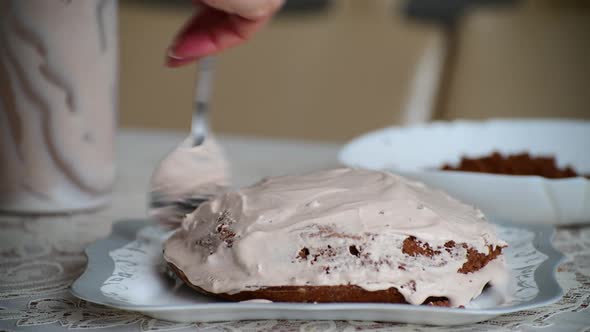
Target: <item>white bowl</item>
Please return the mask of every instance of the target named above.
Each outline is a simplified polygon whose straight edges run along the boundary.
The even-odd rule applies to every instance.
[[[536,176],[516,176],[437,170],[445,163],[458,163],[462,156],[484,156],[496,150],[504,154],[526,152],[536,155],[550,155],[555,157],[560,168],[570,164],[579,174],[590,174],[590,121],[558,120],[520,120],[508,120],[437,122],[421,126],[407,127],[392,127],[372,132],[355,139],[344,147],[339,154],[340,161],[347,166],[392,171],[421,181],[433,187],[437,187],[466,202],[476,205],[491,217],[516,223],[565,225],[590,222],[590,180],[583,177],[560,179],[549,179]]]

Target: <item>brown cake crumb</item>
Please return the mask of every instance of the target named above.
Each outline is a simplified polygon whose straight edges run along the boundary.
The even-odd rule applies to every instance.
[[[423,304],[431,306],[448,307],[450,307],[450,301],[445,297],[428,297],[424,302]]]
[[[308,248],[305,247],[301,249],[298,254],[297,257],[301,259],[307,260],[308,255],[309,257],[310,252]]]
[[[455,241],[451,240],[452,241],[448,241],[444,244],[445,250],[449,253],[451,253],[452,247],[453,249],[456,245]]]
[[[456,246],[456,245],[455,241],[451,240],[452,241],[447,241],[444,245],[445,248],[452,248]]]
[[[219,235],[220,240],[221,240],[230,248],[232,247],[234,240],[236,234],[229,227],[229,225],[225,224],[220,224],[216,229],[216,230]]]
[[[494,152],[490,155],[477,158],[462,157],[459,165],[455,167],[448,164],[443,165],[440,169],[451,171],[462,171],[486,173],[496,174],[519,175],[533,175],[556,179],[559,178],[567,178],[579,176],[570,165],[563,168],[559,168],[554,157],[550,156],[532,156],[528,153],[512,154],[505,156],[498,152]]]
[[[431,257],[435,255],[439,255],[441,252],[438,250],[434,250],[430,247],[428,243],[423,243],[412,236],[406,238],[403,243],[402,252],[408,255],[412,256],[416,256],[420,255],[424,256]]]
[[[349,247],[349,251],[351,255],[353,255],[357,257],[360,257],[360,252],[357,248],[357,247],[353,245]]]
[[[481,253],[472,248],[467,248],[467,261],[463,265],[457,272],[465,274],[477,271],[484,267],[492,260],[501,254],[502,248],[498,246],[493,249],[491,245],[488,246],[490,254],[485,254]]]
[[[498,246],[494,248],[490,245],[488,246],[490,254],[481,253],[474,249],[469,247],[465,243],[457,244],[453,240],[445,242],[443,249],[450,253],[452,249],[458,246],[465,248],[468,251],[466,256],[467,260],[457,272],[465,274],[472,272],[475,272],[486,266],[491,261],[501,254],[503,248]],[[402,250],[403,253],[412,256],[421,256],[432,257],[436,255],[440,255],[441,251],[433,249],[428,243],[423,243],[412,236],[410,236],[404,240]],[[401,269],[405,269],[405,267],[397,267]],[[442,247],[437,247],[437,249],[442,249]]]

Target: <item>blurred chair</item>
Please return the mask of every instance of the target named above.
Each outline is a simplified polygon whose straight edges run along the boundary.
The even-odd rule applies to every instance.
[[[443,106],[448,96],[446,91],[454,73],[454,67],[456,66],[457,38],[463,16],[468,14],[474,8],[486,5],[501,5],[514,4],[515,0],[449,0],[445,1],[431,0],[407,0],[402,9],[408,17],[422,23],[436,25],[442,33],[436,34],[425,49],[417,65],[415,74],[411,82],[406,104],[402,112],[400,123],[404,125],[414,125],[427,122],[441,115]]]
[[[433,119],[454,119],[459,118],[480,119],[494,117],[545,117],[590,118],[590,61],[590,2],[574,0],[485,1],[459,1],[413,0],[406,3],[406,14],[421,21],[437,23],[444,32],[442,39],[427,50],[419,66],[406,111],[406,123],[417,123]]]

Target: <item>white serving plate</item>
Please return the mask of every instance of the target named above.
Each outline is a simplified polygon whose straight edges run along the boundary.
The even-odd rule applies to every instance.
[[[505,251],[507,261],[513,271],[508,294],[492,286],[463,309],[447,308],[401,304],[353,303],[326,304],[227,302],[199,294],[181,283],[177,283],[167,276],[162,254],[162,242],[171,233],[144,220],[116,222],[111,236],[87,247],[88,264],[86,270],[72,286],[71,293],[84,300],[120,309],[138,312],[160,319],[178,322],[274,319],[325,320],[359,320],[416,323],[436,325],[454,325],[478,322],[503,314],[551,304],[561,298],[562,291],[555,278],[555,269],[563,256],[553,248],[550,242],[553,232],[553,228],[545,226],[523,227],[498,227],[499,235],[510,244]]]
[[[437,187],[464,201],[475,205],[482,209],[487,215],[517,223],[566,225],[590,222],[590,180],[583,177],[564,179],[548,179],[536,176],[515,176],[436,170],[446,163],[457,164],[463,155],[473,157],[486,155],[496,150],[504,154],[526,152],[536,155],[550,155],[555,157],[559,166],[572,165],[580,174],[590,174],[590,121],[556,120],[543,119],[539,120],[508,120],[436,122],[427,125],[408,127],[391,127],[369,133],[353,140],[342,149],[339,155],[340,161],[347,166],[392,171],[423,182],[433,187]]]

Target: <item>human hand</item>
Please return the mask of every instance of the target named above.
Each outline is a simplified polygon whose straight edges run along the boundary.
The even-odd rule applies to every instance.
[[[193,4],[201,8],[185,25],[176,36],[167,53],[166,64],[171,67],[175,67],[190,63],[205,56],[217,53],[223,50],[237,45],[247,40],[270,20],[272,16],[283,4],[284,0],[193,0]]]

